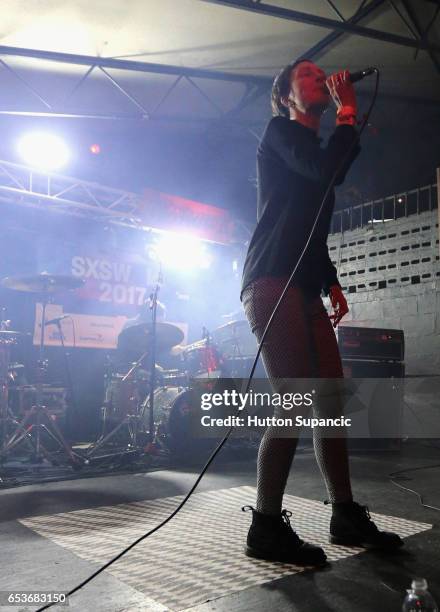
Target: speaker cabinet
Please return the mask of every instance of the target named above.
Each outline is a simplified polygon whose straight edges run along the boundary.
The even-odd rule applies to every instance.
[[[350,450],[375,451],[383,450],[390,451],[399,451],[401,444],[401,429],[404,399],[403,394],[403,384],[390,385],[389,378],[402,379],[405,375],[405,364],[401,362],[372,361],[343,358],[342,363],[345,378],[368,379],[376,379],[372,386],[372,392],[364,409],[355,414],[351,415],[353,427],[348,443]],[[356,438],[356,429],[368,431],[371,438]],[[383,384],[380,379],[384,379]]]

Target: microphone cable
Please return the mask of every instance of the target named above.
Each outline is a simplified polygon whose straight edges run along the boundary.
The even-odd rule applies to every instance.
[[[228,439],[236,425],[231,425],[224,437],[210,456],[192,486],[178,506],[159,524],[138,538],[76,586],[66,593],[66,599],[81,589],[110,566],[141,542],[164,526],[180,511],[190,498],[209,467]],[[326,200],[333,186],[340,171],[343,167],[357,144],[358,139],[354,139],[352,144],[334,173],[328,185],[308,238],[295,266],[274,308],[263,333],[245,388],[245,394],[249,391],[264,341],[293,278],[309,244]],[[376,76],[375,90],[369,107],[359,128],[359,139],[368,121],[376,100],[379,86],[379,72],[378,68],[372,68]],[[42,612],[57,604],[52,602],[36,610],[36,612]],[[238,416],[240,408],[238,408],[236,414]]]

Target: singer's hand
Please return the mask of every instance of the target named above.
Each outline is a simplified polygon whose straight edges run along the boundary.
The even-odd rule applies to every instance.
[[[338,110],[342,107],[345,106],[353,107],[355,110],[357,107],[356,96],[354,88],[349,78],[349,72],[346,70],[332,75],[326,79],[326,84],[329,91]]]
[[[332,285],[329,290],[329,295],[334,312],[329,317],[330,319],[334,319],[333,324],[334,329],[343,317],[349,312],[349,309],[344,295],[340,286],[338,285]]]

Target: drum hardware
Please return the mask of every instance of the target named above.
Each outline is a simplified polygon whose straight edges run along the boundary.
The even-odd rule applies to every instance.
[[[158,377],[158,369],[162,369],[156,363],[156,355],[158,351],[170,350],[173,346],[178,345],[182,342],[184,335],[181,329],[173,324],[156,321],[157,307],[157,296],[159,289],[159,281],[150,297],[150,306],[152,313],[152,322],[139,323],[122,330],[118,339],[118,349],[123,352],[125,347],[129,347],[131,353],[137,352],[140,356],[123,378],[123,382],[127,381],[138,371],[145,359],[150,358],[149,377],[150,416],[148,426],[142,433],[147,433],[149,443],[153,443],[154,435],[154,391]],[[126,414],[121,422],[116,426],[114,433],[118,432],[124,425],[128,427],[131,443],[136,445],[139,431],[139,422],[140,400],[134,415]],[[97,443],[100,447],[111,439],[113,435],[111,431],[107,436],[102,437]],[[97,447],[93,446],[90,453],[94,453]]]
[[[76,401],[76,396],[74,390],[70,368],[67,350],[64,341],[64,335],[62,330],[61,323],[62,317],[57,317],[50,322],[46,322],[46,325],[53,324],[57,326],[60,339],[62,347],[64,359],[64,366],[66,374],[66,378],[70,397],[70,403],[71,409],[70,411],[68,407],[66,416],[70,424],[71,420],[71,411],[72,409],[74,413],[78,413],[78,407]]]
[[[10,408],[9,395],[10,373],[10,350],[11,346],[15,345],[19,336],[21,336],[20,332],[16,332],[4,327],[9,327],[9,323],[3,320],[0,324],[1,331],[0,332],[0,425],[1,438],[0,455],[0,460],[2,463],[7,453],[6,444],[11,426],[15,429],[21,425],[13,414]],[[30,443],[27,435],[26,442]]]
[[[181,388],[189,386],[189,382],[187,373],[181,370],[177,369],[171,369],[167,370],[163,370],[162,375],[162,386],[167,387],[181,387]]]
[[[156,388],[157,371],[156,356],[158,351],[168,350],[182,342],[184,334],[177,326],[167,323],[157,321],[157,301],[161,280],[161,269],[156,285],[150,296],[150,306],[152,321],[133,325],[122,330],[118,339],[118,348],[120,352],[126,351],[132,353],[136,351],[141,355],[121,380],[121,385],[127,385],[133,378],[134,373],[138,370],[145,359],[150,358],[148,403],[141,404],[140,398],[130,403],[132,410],[128,411],[116,426],[105,436],[105,430],[107,418],[107,407],[104,405],[103,432],[97,442],[91,445],[87,456],[91,457],[100,448],[113,438],[122,428],[126,427],[129,435],[129,441],[127,445],[127,451],[138,447],[138,438],[140,431],[140,421],[144,416],[147,404],[149,412],[148,426],[143,428],[142,434],[147,436],[148,452],[155,452],[156,436],[154,418],[154,392]]]
[[[185,372],[179,369],[169,370],[162,370],[162,383],[154,387],[154,411],[151,410],[151,394],[147,393],[139,404],[134,381],[127,375],[113,375],[110,384],[110,392],[106,395],[105,419],[107,423],[114,417],[119,417],[116,426],[118,432],[130,423],[149,438],[144,451],[149,454],[165,453],[184,459],[189,459],[193,456],[202,455],[212,450],[216,443],[214,438],[199,438],[193,435],[191,419],[195,408],[192,404],[192,392],[190,388],[190,378],[207,379],[206,384],[210,385],[209,389],[218,382],[218,378],[227,376],[228,364],[207,330],[203,329],[204,338],[185,347],[182,352]],[[102,443],[108,442],[114,432],[102,437]],[[161,342],[161,327],[158,323],[157,333],[159,345]],[[145,339],[142,345],[145,349],[150,348]],[[136,371],[137,361],[131,369]],[[150,353],[146,350],[144,354],[147,358]],[[238,444],[243,445],[243,436]],[[153,414],[153,425],[150,423]],[[139,326],[132,326],[130,330]],[[140,406],[136,412],[136,405]],[[131,380],[132,386],[128,384]]]
[[[137,393],[136,382],[134,375],[140,367],[147,356],[149,351],[145,351],[138,360],[133,365],[124,376],[119,375],[118,385],[116,391],[123,394],[123,398],[117,397],[113,402],[112,383],[115,380],[113,375],[110,380],[110,389],[106,390],[106,398],[103,408],[103,426],[101,434],[97,441],[90,446],[87,453],[88,458],[92,457],[98,450],[118,434],[126,426],[129,437],[129,441],[126,445],[126,452],[131,451],[138,448],[139,420],[140,419],[139,410],[140,398]],[[126,411],[122,418],[106,435],[107,422],[111,420],[109,412],[115,408],[118,409],[121,404],[121,399],[129,404],[130,408]],[[152,384],[150,379],[149,386]],[[129,395],[127,398],[127,391]]]
[[[213,332],[213,338],[217,344],[221,349],[223,356],[228,359],[254,357],[257,351],[257,343],[255,338],[251,331],[247,320],[233,320],[217,328]]]
[[[46,323],[45,318],[47,304],[51,295],[62,291],[75,289],[81,286],[85,281],[69,276],[42,273],[34,276],[7,277],[1,281],[2,286],[15,290],[34,293],[42,293],[42,308],[41,331],[37,366],[36,399],[35,404],[19,423],[14,418],[15,430],[9,438],[3,438],[3,444],[0,454],[2,458],[6,457],[10,452],[24,441],[33,447],[33,460],[40,463],[45,457],[53,464],[57,463],[53,456],[42,443],[41,435],[43,431],[56,443],[58,449],[63,451],[70,461],[73,467],[79,467],[84,460],[74,452],[65,439],[57,424],[53,419],[47,407],[43,405],[43,384],[47,374],[47,361],[45,357],[45,343],[44,345]]]
[[[191,390],[187,387],[171,386],[164,386],[155,389],[155,426],[153,442],[153,448],[175,456],[181,458],[208,452],[214,445],[213,439],[199,438],[192,436],[191,417],[193,410]],[[141,421],[144,425],[148,423],[150,411],[149,406],[149,396],[141,405]]]
[[[156,388],[154,392],[155,416],[155,425],[153,438],[149,446],[149,450],[156,453],[158,449],[168,453],[171,451],[169,444],[169,419],[170,409],[177,396],[183,391],[183,387],[169,385]],[[140,416],[142,424],[145,428],[150,428],[150,397],[149,394],[141,405]]]
[[[201,340],[188,345],[185,349],[182,354],[185,370],[189,378],[219,378],[222,374],[223,358],[216,344],[212,342],[209,334]]]
[[[99,449],[105,445],[120,432],[126,426],[129,436],[129,441],[123,450],[116,453],[119,454],[126,452],[131,452],[138,449],[139,419],[139,415],[137,414],[127,414],[122,421],[120,421],[106,436],[104,431],[96,442],[91,444],[87,451],[86,455],[88,459],[93,457]]]
[[[66,419],[67,411],[67,404],[68,388],[59,385],[49,384],[43,384],[42,389],[44,404],[49,411],[52,419],[59,421]],[[9,405],[14,415],[20,419],[25,414],[30,411],[36,400],[36,385],[22,385],[10,386],[9,393]]]
[[[27,380],[25,370],[25,365],[20,363],[13,362],[9,365],[8,370],[8,382],[10,387],[12,388],[20,386],[23,386],[27,384]]]
[[[158,278],[154,290],[150,296],[150,307],[152,315],[151,332],[150,376],[149,409],[149,416],[148,439],[149,444],[154,446],[154,395],[156,376],[156,353],[158,346],[157,321],[157,306],[158,294],[160,289],[160,285],[162,281],[162,264],[160,264]],[[167,348],[169,348],[181,342],[183,338],[183,331],[177,340],[177,335],[172,341],[172,345]]]

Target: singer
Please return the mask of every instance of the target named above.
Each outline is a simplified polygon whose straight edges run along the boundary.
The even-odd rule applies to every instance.
[[[286,66],[275,78],[272,90],[272,108],[274,117],[269,121],[257,151],[257,172],[258,184],[257,225],[249,245],[243,272],[241,299],[251,328],[259,342],[276,303],[307,242],[329,182],[352,146],[352,153],[339,171],[335,184],[340,185],[360,150],[356,125],[357,102],[355,92],[347,70],[328,77],[314,62],[302,59]],[[284,393],[291,378],[343,378],[342,366],[331,318],[335,328],[349,309],[328,253],[327,240],[335,199],[333,188],[327,198],[305,253],[263,344],[262,360],[274,391]],[[290,512],[282,508],[282,499],[297,443],[294,431],[288,437],[281,427],[268,426],[259,447],[257,470],[257,493],[256,508],[244,505],[243,510],[252,510],[252,522],[247,539],[246,555],[295,564],[320,565],[327,561],[323,548],[302,541],[290,525]],[[330,541],[335,544],[397,549],[403,542],[398,535],[379,531],[371,519],[367,508],[353,501],[345,435],[330,438],[323,435],[323,429],[318,427],[313,430],[314,450],[332,505]],[[324,149],[318,136],[321,118],[332,98],[336,106],[336,128]],[[317,418],[341,418],[342,402],[333,400],[318,402]],[[328,315],[321,298],[321,291],[330,298],[334,314]]]

